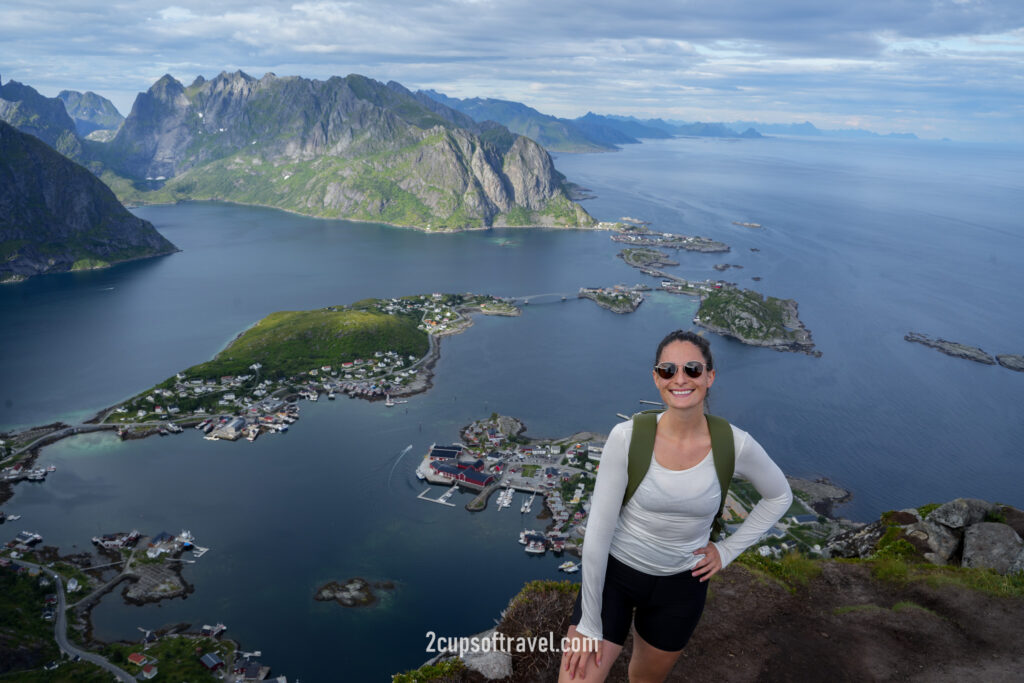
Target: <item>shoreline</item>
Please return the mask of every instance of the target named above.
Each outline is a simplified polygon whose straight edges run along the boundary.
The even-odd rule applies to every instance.
[[[50,430],[8,457],[12,464],[16,462],[30,466],[34,464],[45,447],[79,434],[109,431],[118,433],[125,425],[101,422],[117,408],[116,404],[102,409],[81,423],[72,425],[60,421],[47,424],[28,427],[21,430],[4,433],[8,440],[39,430]],[[463,333],[473,326],[472,314],[517,317],[521,315],[521,309],[517,308],[515,313],[508,311],[488,311],[479,306],[468,305],[454,309],[462,318],[461,323],[449,330],[428,335],[429,346],[426,353],[410,367],[419,370],[414,379],[408,383],[388,392],[392,397],[407,397],[427,392],[433,387],[434,369],[441,355],[441,338]],[[159,434],[164,425],[159,423],[147,424],[136,430],[124,429],[122,440],[144,439]],[[19,481],[0,480],[0,506],[14,496],[13,484]],[[202,421],[201,417],[192,415],[181,419],[163,421],[185,427],[192,426]],[[386,400],[380,397],[350,396],[373,403]]]
[[[356,223],[414,230],[428,234],[442,235],[469,232],[483,232],[496,229],[540,229],[594,231],[618,231],[613,227],[609,227],[607,222],[596,220],[593,226],[528,225],[499,225],[437,229],[424,228],[419,226],[398,224],[380,220],[323,216],[304,213],[291,209],[270,205],[218,199],[189,199],[170,202],[134,203],[123,203],[128,210],[153,206],[173,206],[191,203],[204,203],[261,208],[279,211],[302,217],[320,220],[345,221]]]

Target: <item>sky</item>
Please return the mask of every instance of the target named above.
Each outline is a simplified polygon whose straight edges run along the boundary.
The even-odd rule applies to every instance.
[[[137,94],[167,72],[187,85],[195,78],[240,69],[258,78],[267,72],[321,79],[357,73],[382,81],[396,80],[412,90],[432,88],[454,97],[489,97],[521,101],[547,114],[572,118],[589,112],[694,121],[812,122],[821,129],[862,128],[882,133],[911,132],[925,138],[1024,142],[1024,0],[663,0],[649,3],[621,0],[408,0],[267,2],[263,0],[137,0],[100,3],[81,0],[0,0],[0,79],[24,82],[51,97],[63,89],[95,92],[110,99],[126,116]]]

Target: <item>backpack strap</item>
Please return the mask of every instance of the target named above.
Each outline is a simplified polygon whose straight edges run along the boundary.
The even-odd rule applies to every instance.
[[[716,540],[722,537],[724,528],[722,517],[728,489],[734,473],[735,463],[735,447],[732,429],[729,423],[723,418],[711,415],[705,415],[711,437],[714,463],[721,490],[720,506],[712,524],[711,539]]]
[[[633,428],[628,455],[628,480],[622,504],[623,508],[635,492],[649,469],[656,435],[657,417],[661,410],[650,410],[638,413],[633,416]]]
[[[646,475],[651,461],[656,434],[658,410],[648,410],[633,415],[633,430],[628,453],[627,473],[628,479],[622,503],[623,507],[627,504]],[[735,447],[731,425],[725,419],[711,415],[705,415],[711,439],[713,459],[721,491],[720,505],[712,526],[712,540],[721,537],[722,527],[721,519],[729,484],[733,476],[735,464]]]

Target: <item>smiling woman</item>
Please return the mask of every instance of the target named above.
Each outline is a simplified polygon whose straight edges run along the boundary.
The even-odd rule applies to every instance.
[[[603,681],[623,647],[631,626],[634,630],[633,652],[629,666],[630,681],[661,681],[668,675],[697,625],[704,608],[708,579],[729,563],[780,519],[792,501],[792,493],[782,472],[748,433],[703,413],[707,393],[716,378],[709,342],[693,332],[678,330],[667,335],[658,346],[652,376],[667,409],[654,421],[653,450],[647,425],[640,416],[616,426],[609,436],[594,492],[583,555],[583,584],[567,636],[574,647],[564,652],[560,680]],[[739,529],[726,540],[710,541],[728,482],[720,479],[732,457],[735,473],[751,481],[763,497]],[[635,468],[637,460],[646,460],[638,475]]]

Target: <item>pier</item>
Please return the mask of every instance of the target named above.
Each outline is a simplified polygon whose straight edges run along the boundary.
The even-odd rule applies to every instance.
[[[432,502],[451,507],[456,507],[455,504],[448,502],[448,500],[454,492],[457,487],[454,486],[444,493],[440,498],[434,499],[427,496],[431,489],[429,487],[418,495],[417,498],[428,502]]]

